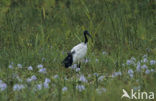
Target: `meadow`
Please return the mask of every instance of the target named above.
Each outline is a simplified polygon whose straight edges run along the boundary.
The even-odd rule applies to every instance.
[[[153,0],[0,0],[0,101],[123,101],[138,100],[136,99],[121,98],[124,88],[130,95],[131,89],[137,92],[154,92],[156,95],[156,46],[155,13],[156,2]],[[77,68],[76,64],[67,69],[62,65],[62,60],[66,57],[71,48],[84,40],[83,31],[88,29],[94,40],[89,39],[88,46],[88,52],[82,65],[81,68]],[[139,101],[146,101],[150,100],[145,97]],[[156,101],[156,97],[151,100]]]

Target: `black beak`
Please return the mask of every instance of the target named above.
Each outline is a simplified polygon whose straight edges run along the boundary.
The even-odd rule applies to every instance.
[[[92,39],[93,39],[91,35],[89,34],[91,33],[87,33],[88,36]]]

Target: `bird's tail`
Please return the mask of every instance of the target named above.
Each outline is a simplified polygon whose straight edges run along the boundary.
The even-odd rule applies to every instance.
[[[72,65],[73,61],[73,58],[71,54],[67,54],[69,55],[62,61],[62,63],[65,67],[66,68],[67,68]]]

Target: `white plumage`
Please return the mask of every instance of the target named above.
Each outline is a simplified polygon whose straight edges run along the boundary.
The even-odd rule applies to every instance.
[[[67,68],[73,64],[74,63],[78,63],[78,67],[80,67],[80,64],[85,56],[87,52],[87,44],[88,40],[87,35],[91,37],[91,36],[88,31],[84,31],[85,42],[81,42],[81,43],[73,47],[70,52],[69,52],[67,57],[65,58],[63,62],[65,67]]]
[[[87,42],[86,44],[82,42],[82,43],[79,44],[72,48],[71,53],[74,52],[75,52],[73,55],[73,63],[77,63],[82,62],[82,58],[83,59],[87,52]]]

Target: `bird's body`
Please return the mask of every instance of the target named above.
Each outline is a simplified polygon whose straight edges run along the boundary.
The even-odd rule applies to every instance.
[[[70,52],[69,52],[67,57],[65,58],[63,62],[65,67],[67,68],[73,64],[74,63],[78,63],[78,64],[80,68],[80,64],[85,56],[87,52],[87,44],[88,40],[86,35],[89,35],[91,38],[91,36],[88,31],[84,31],[85,42],[81,42],[81,43],[73,47]]]
[[[73,54],[73,63],[78,63],[82,61],[82,60],[85,56],[87,52],[87,44],[86,44],[82,42],[82,43],[79,44],[72,48],[71,52],[74,52],[75,50],[75,54]]]

